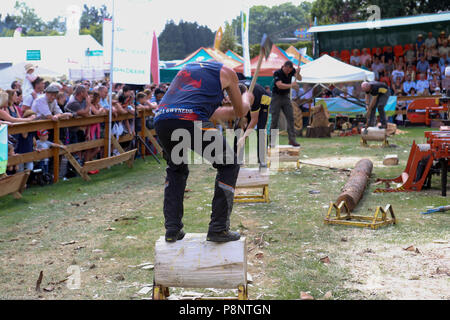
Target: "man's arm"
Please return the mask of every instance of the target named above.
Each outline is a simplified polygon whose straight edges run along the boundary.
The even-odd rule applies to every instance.
[[[222,86],[222,88],[226,90],[233,106],[235,117],[242,117],[246,115],[250,110],[250,105],[249,98],[250,94],[246,91],[242,96],[238,85],[239,81],[237,76],[235,72],[229,67],[223,66],[220,75]]]
[[[302,81],[302,77],[300,73],[301,69],[300,65],[300,61],[296,71],[295,76],[296,80]]]

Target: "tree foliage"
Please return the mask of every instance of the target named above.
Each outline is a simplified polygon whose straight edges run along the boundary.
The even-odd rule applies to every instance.
[[[394,1],[390,0],[317,0],[312,3],[311,18],[317,17],[318,25],[359,21],[367,20],[372,13],[367,12],[367,8],[372,5],[379,6],[381,13],[381,19],[406,16],[416,15],[428,13],[435,13],[442,11],[450,10],[450,4],[448,1],[432,0],[398,0]]]
[[[196,23],[182,21],[177,25],[174,21],[170,20],[166,24],[164,29],[158,38],[159,43],[160,57],[163,60],[168,60],[183,59],[187,55],[195,51],[200,47],[209,47],[213,45],[214,39],[214,34],[207,26],[200,26]]]
[[[226,51],[231,50],[235,51],[237,46],[236,47],[237,40],[234,34],[234,31],[231,25],[227,22],[225,26],[225,28],[222,39],[219,49],[223,52],[228,52]]]

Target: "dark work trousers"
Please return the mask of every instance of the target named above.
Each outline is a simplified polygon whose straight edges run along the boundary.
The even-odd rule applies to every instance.
[[[272,116],[271,129],[278,129],[278,125],[279,121],[280,111],[284,111],[283,112],[286,118],[289,141],[295,141],[296,136],[294,126],[294,119],[291,101],[289,95],[279,95],[273,92],[270,108],[270,112]]]
[[[265,105],[261,105],[259,113],[258,121],[257,126],[258,131],[257,134],[257,140],[258,146],[257,144],[258,150],[257,148],[258,156],[258,161],[260,165],[267,165],[266,152],[266,134],[265,136],[267,122],[268,118],[269,106]]]
[[[388,101],[390,95],[384,94],[377,97],[377,101],[374,107],[372,108],[369,119],[369,127],[373,127],[376,126],[376,112],[378,109],[381,124],[385,126],[387,124],[385,111],[385,107]]]
[[[240,167],[237,163],[236,155],[232,148],[228,146],[225,139],[218,130],[212,128],[212,124],[208,122],[203,122],[203,129],[198,127],[191,121],[173,119],[160,121],[155,124],[155,129],[164,151],[164,157],[167,163],[164,197],[164,205],[165,229],[170,232],[177,232],[183,228],[182,218],[184,211],[183,202],[186,185],[189,174],[188,163],[189,149],[194,151],[210,162],[217,172],[214,195],[212,202],[212,211],[209,232],[215,232],[228,231],[230,226],[230,215],[232,210],[234,198],[234,191]],[[221,139],[223,148],[218,152],[211,151],[214,142]],[[189,135],[187,141],[180,137],[184,133]],[[210,139],[209,135],[215,135]],[[185,159],[180,162],[180,158]]]

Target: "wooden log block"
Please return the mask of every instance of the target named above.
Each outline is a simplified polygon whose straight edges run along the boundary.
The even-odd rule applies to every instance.
[[[397,155],[387,155],[384,159],[383,161],[383,165],[388,166],[395,166],[399,164],[399,159]]]
[[[217,243],[206,241],[206,234],[186,234],[185,239],[168,244],[162,236],[156,243],[155,250],[155,265],[154,270],[155,284],[159,286],[170,287],[199,288],[211,288],[236,289],[241,285],[247,285],[247,253],[246,238],[242,236],[240,240],[223,243]]]
[[[387,128],[386,132],[387,136],[391,136],[396,134],[397,129],[397,125],[392,123],[387,123]]]
[[[26,183],[30,174],[30,170],[26,170],[28,171],[21,172],[11,176],[7,176],[0,178],[0,197],[5,195],[12,194],[14,198],[19,199],[22,197],[21,194],[24,191]]]
[[[323,127],[316,127],[308,126],[307,128],[306,137],[311,138],[318,138],[331,137],[332,128],[331,126]]]
[[[346,202],[349,209],[351,212],[356,207],[363,195],[369,180],[371,174],[373,169],[373,162],[367,159],[361,159],[355,166],[351,173],[348,181],[343,188],[342,192],[338,198],[336,203],[339,205],[342,201]]]
[[[269,177],[268,172],[262,172],[257,168],[241,168],[239,172],[238,178],[236,184],[236,188],[240,188],[260,186],[265,186],[269,184]]]
[[[268,153],[269,156],[277,156],[275,155],[284,156],[297,156],[297,158],[300,154],[300,147],[296,147],[289,145],[279,145],[273,148],[269,148]]]
[[[387,136],[386,129],[380,129],[376,127],[369,127],[366,134],[364,129],[362,130],[361,135],[362,139],[366,141],[385,141],[385,140]]]

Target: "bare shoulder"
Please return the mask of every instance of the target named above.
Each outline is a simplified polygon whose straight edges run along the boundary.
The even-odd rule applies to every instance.
[[[223,66],[220,72],[220,78],[223,90],[224,89],[228,87],[233,83],[238,83],[238,78],[236,73],[234,70],[227,66],[223,65]]]

